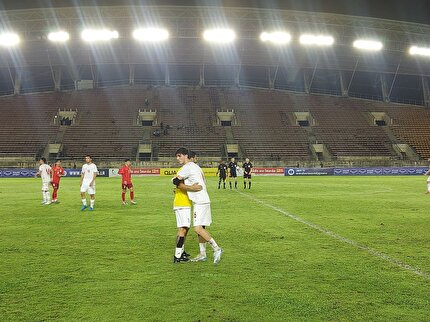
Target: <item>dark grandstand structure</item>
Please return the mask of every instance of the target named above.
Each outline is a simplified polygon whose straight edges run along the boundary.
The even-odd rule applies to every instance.
[[[177,146],[188,146],[197,151],[205,163],[233,156],[248,157],[258,164],[384,164],[418,164],[430,157],[430,58],[410,56],[407,51],[411,44],[430,44],[430,25],[334,14],[265,9],[167,6],[105,6],[14,10],[0,12],[1,28],[21,33],[22,43],[13,49],[0,48],[0,159],[2,164],[17,166],[32,162],[41,155],[57,158],[73,163],[87,153],[106,163],[131,158],[137,162],[170,162]],[[137,42],[130,36],[136,25],[155,25],[169,29],[170,37],[165,43],[150,44]],[[88,44],[81,41],[79,34],[83,26],[103,25],[118,30],[119,38],[104,44]],[[237,39],[233,44],[216,47],[202,40],[202,31],[209,26],[228,26],[236,31]],[[305,48],[294,40],[301,32],[317,32],[332,34],[336,44],[328,48]],[[293,36],[293,41],[285,46],[273,46],[260,41],[259,36],[262,30],[288,30]],[[359,52],[350,45],[358,37],[377,37],[384,40],[384,50],[377,53]],[[60,28],[67,29],[72,38],[65,44],[54,44],[47,40],[48,31]]]

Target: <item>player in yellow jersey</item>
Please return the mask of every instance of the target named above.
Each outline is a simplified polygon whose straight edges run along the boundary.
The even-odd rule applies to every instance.
[[[172,181],[175,186],[174,191],[175,196],[173,204],[173,209],[175,213],[178,228],[176,246],[175,250],[175,254],[173,260],[174,263],[187,262],[189,261],[189,255],[184,250],[184,242],[190,227],[191,217],[191,209],[192,203],[188,196],[186,191],[199,191],[203,188],[196,184],[189,186],[185,185],[184,180],[179,180],[178,178],[174,178]]]

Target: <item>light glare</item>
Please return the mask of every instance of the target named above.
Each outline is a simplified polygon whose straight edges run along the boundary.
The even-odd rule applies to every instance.
[[[303,34],[305,35],[300,36],[300,43],[304,45],[311,45],[324,46],[328,46],[333,45],[335,39],[331,36],[319,35]]]
[[[430,56],[430,48],[414,46],[411,46],[409,50],[409,53],[412,55],[426,56]]]
[[[0,34],[0,45],[6,47],[11,47],[16,45],[19,44],[20,40],[19,36],[17,34],[13,33],[3,33],[5,34]]]
[[[291,36],[289,33],[283,32],[265,32],[261,33],[260,38],[263,42],[270,42],[276,44],[286,44],[290,42],[291,40]]]
[[[87,29],[82,32],[81,36],[84,41],[90,42],[103,41],[107,41],[113,39],[117,39],[119,36],[117,31],[113,31],[105,29],[98,29],[100,30],[92,29]]]
[[[229,29],[210,29],[205,31],[204,30],[203,37],[206,41],[217,43],[229,43],[235,40],[236,36],[235,32],[233,30]]]
[[[358,49],[373,51],[379,51],[383,48],[383,44],[382,43],[378,41],[368,40],[356,40],[355,42],[354,40],[353,46]]]
[[[156,42],[161,41],[167,40],[169,38],[169,34],[167,30],[166,29],[154,28],[146,28],[144,29],[136,29],[133,33],[133,38],[140,41]]]
[[[52,32],[48,34],[48,40],[55,42],[64,42],[70,39],[69,34],[70,33],[68,33],[64,31],[59,31],[57,32]]]

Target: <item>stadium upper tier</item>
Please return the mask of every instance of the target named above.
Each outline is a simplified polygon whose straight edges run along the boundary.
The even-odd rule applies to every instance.
[[[23,95],[0,98],[0,144],[1,156],[13,157],[17,160],[24,156],[35,158],[50,151],[49,143],[58,143],[58,152],[51,153],[50,158],[81,159],[87,152],[99,160],[121,160],[125,158],[156,160],[171,159],[178,146],[187,146],[197,151],[201,156],[216,160],[231,154],[226,145],[236,146],[238,157],[249,157],[253,160],[291,161],[332,160],[363,158],[392,160],[430,158],[430,112],[429,108],[346,98],[290,93],[274,90],[254,90],[184,87],[172,88],[166,87],[127,86],[93,90]],[[59,125],[58,118],[62,116],[61,111],[76,111],[76,117],[71,126]],[[234,119],[228,126],[220,126],[219,111],[232,111]],[[143,110],[156,112],[150,123],[143,126],[140,117]],[[147,147],[142,156],[138,153],[143,143]],[[409,146],[412,152],[397,149],[402,146]]]

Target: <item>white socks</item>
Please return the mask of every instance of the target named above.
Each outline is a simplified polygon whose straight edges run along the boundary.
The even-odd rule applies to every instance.
[[[175,248],[175,256],[176,258],[180,258],[183,252],[183,249],[181,248]]]
[[[50,192],[48,191],[42,191],[43,201],[45,203],[49,203],[50,201]]]
[[[213,238],[211,238],[208,242],[212,247],[214,250],[218,250],[219,248],[219,247]]]

